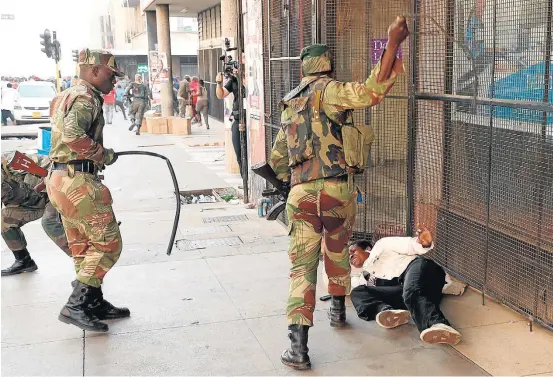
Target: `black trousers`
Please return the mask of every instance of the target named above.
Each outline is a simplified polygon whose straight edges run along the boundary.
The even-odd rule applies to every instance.
[[[238,164],[240,169],[240,173],[242,177],[244,173],[243,168],[248,168],[242,166],[242,151],[240,141],[239,121],[238,117],[235,117],[231,128],[232,134],[232,140],[233,146],[237,159]],[[244,133],[245,141],[247,146],[247,133]],[[246,155],[245,158],[247,162],[247,152],[245,151]]]
[[[115,108],[119,107],[121,110],[125,120],[127,119],[126,117],[125,108],[123,102],[119,101],[116,101],[115,104]]]
[[[354,288],[351,292],[350,298],[359,318],[369,321],[374,319],[379,312],[389,309],[401,309],[409,311],[419,331],[422,331],[438,323],[450,325],[440,309],[440,303],[442,296],[442,289],[445,283],[445,271],[433,261],[419,256],[410,263],[403,274],[394,282],[377,279],[376,286],[368,286],[364,285]]]
[[[6,109],[2,109],[1,112],[1,122],[3,125],[7,125],[7,119],[11,119],[12,122],[15,122],[14,116],[12,111]]]

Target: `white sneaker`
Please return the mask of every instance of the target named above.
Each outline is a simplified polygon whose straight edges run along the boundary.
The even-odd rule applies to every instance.
[[[405,310],[385,310],[378,313],[376,317],[376,321],[378,325],[384,328],[389,329],[397,327],[404,324],[408,323],[410,315],[409,311]]]
[[[439,343],[444,344],[455,345],[459,343],[461,339],[461,334],[456,330],[450,326],[440,323],[438,323],[425,330],[420,333],[420,338],[424,343],[431,344],[437,344]]]

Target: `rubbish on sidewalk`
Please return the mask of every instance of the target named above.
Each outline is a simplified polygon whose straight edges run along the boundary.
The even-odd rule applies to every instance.
[[[240,203],[238,199],[233,199],[229,201],[230,204],[235,205],[236,205]]]

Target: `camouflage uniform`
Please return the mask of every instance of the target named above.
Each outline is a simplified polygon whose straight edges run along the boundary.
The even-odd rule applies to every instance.
[[[326,75],[332,71],[330,53],[325,45],[314,45],[304,49],[301,53],[303,78],[299,86],[286,95],[281,104],[282,111],[281,120],[282,128],[278,134],[271,153],[270,164],[279,178],[292,185],[287,204],[290,240],[289,255],[292,264],[290,290],[287,308],[287,320],[289,325],[312,326],[318,265],[322,240],[324,236],[324,261],[329,280],[328,292],[333,296],[342,297],[350,291],[350,268],[347,245],[355,219],[356,206],[355,201],[356,195],[348,181],[348,175],[356,172],[347,166],[343,146],[342,127],[353,123],[352,110],[370,107],[381,102],[394,83],[398,74],[403,73],[403,65],[397,60],[390,78],[382,83],[377,83],[376,78],[381,68],[378,64],[364,83],[341,83]],[[345,321],[345,306],[343,316]]]
[[[149,89],[147,85],[143,83],[133,82],[128,85],[124,95],[128,96],[131,95],[133,99],[131,106],[129,110],[129,115],[131,119],[131,126],[128,130],[132,130],[136,125],[137,129],[137,134],[139,134],[140,129],[148,101],[151,99],[151,94]]]
[[[48,195],[53,205],[60,213],[74,261],[77,274],[77,280],[89,286],[100,287],[103,277],[118,260],[122,249],[122,242],[117,222],[112,209],[112,199],[108,188],[102,184],[98,175],[75,171],[70,163],[65,170],[52,170],[47,183]],[[81,160],[91,160],[97,168],[103,169],[105,164],[109,164],[115,159],[113,150],[104,148],[102,135],[104,124],[102,108],[103,101],[101,93],[86,81],[79,79],[76,84],[58,95],[54,100],[52,108],[52,137],[50,159],[55,163],[65,164]],[[119,74],[113,58],[108,52],[84,50],[79,54],[79,64],[104,64]]]
[[[26,172],[13,169],[7,165],[12,157],[12,153],[4,153],[2,157],[2,201],[5,206],[1,212],[1,226],[2,236],[8,247],[14,254],[17,261],[29,255],[29,261],[32,261],[27,250],[27,243],[21,227],[42,217],[42,225],[45,232],[67,255],[71,256],[64,230],[57,212],[48,201],[47,192],[37,192],[33,189],[41,182],[40,178]],[[49,158],[30,153],[28,156],[39,165],[47,169],[50,164]]]

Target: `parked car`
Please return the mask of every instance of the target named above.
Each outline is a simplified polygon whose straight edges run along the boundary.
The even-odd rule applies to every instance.
[[[28,123],[49,122],[50,120],[50,116],[49,112],[50,104],[56,95],[56,92],[54,84],[44,81],[21,82],[17,89],[17,94],[15,99],[14,114],[16,124]]]

